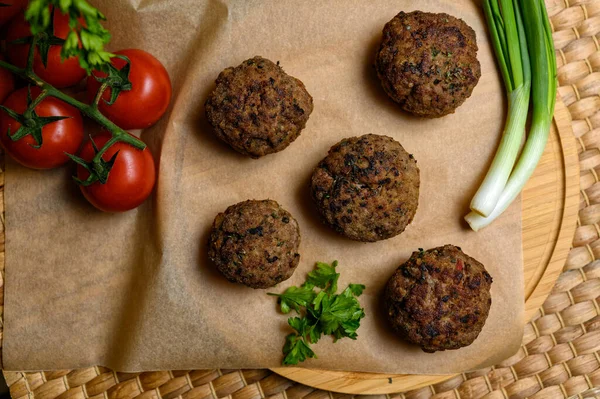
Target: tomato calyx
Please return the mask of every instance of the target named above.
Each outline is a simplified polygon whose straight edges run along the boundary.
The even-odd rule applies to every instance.
[[[94,150],[95,155],[91,162],[86,161],[82,158],[71,154],[66,154],[69,158],[89,172],[89,176],[86,180],[82,180],[75,176],[72,178],[80,185],[86,187],[98,182],[104,185],[108,180],[109,175],[119,153],[118,150],[107,162],[102,158],[102,154],[110,147],[110,142],[100,150],[97,147],[92,137],[90,137],[91,144]]]
[[[101,94],[107,87],[111,87],[111,96],[109,100],[104,100],[106,104],[113,105],[122,91],[128,91],[132,89],[132,84],[129,78],[131,66],[131,62],[128,57],[121,55],[114,55],[117,58],[123,59],[126,63],[121,69],[117,69],[113,64],[106,64],[106,72],[108,76],[104,77],[93,76],[97,81],[102,84],[102,88],[99,93],[96,102],[99,101]]]
[[[9,43],[12,44],[27,44],[37,47],[43,64],[46,69],[47,66],[48,56],[51,46],[64,46],[65,40],[54,35],[54,7],[51,12],[50,22],[47,28],[43,31],[34,35],[21,38],[15,40]]]
[[[21,125],[12,135],[9,127],[7,134],[10,139],[15,142],[30,134],[37,144],[30,144],[33,148],[40,149],[43,143],[42,128],[48,124],[68,118],[67,116],[52,116],[44,117],[37,115],[35,108],[40,104],[43,99],[47,97],[47,93],[41,92],[34,102],[32,99],[31,92],[31,86],[28,87],[27,104],[27,110],[22,114],[20,114],[11,109],[0,104],[0,109],[7,113],[12,118],[18,122]]]

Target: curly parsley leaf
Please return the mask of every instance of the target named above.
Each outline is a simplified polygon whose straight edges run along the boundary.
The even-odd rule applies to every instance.
[[[113,54],[104,50],[104,46],[110,41],[110,32],[103,27],[101,22],[106,20],[104,15],[85,0],[31,0],[24,16],[30,24],[33,35],[46,31],[52,23],[52,12],[56,8],[63,14],[69,15],[69,24],[70,32],[62,45],[61,56],[65,59],[72,56],[79,56],[79,64],[89,73],[95,69],[105,71]]]
[[[356,339],[356,331],[360,325],[359,320],[365,316],[364,312],[349,286],[341,295],[336,295],[328,300],[321,303],[321,310],[320,323],[323,329],[323,333],[328,335],[333,334],[338,338],[347,337],[352,339]]]
[[[330,293],[335,293],[337,290],[337,282],[339,278],[339,273],[337,273],[335,269],[337,266],[338,262],[334,261],[331,265],[321,262],[317,262],[316,266],[316,270],[308,273],[307,283],[308,283],[320,288],[325,289]]]
[[[300,307],[307,307],[315,298],[316,294],[313,290],[313,286],[305,284],[300,287],[293,286],[288,288],[283,294],[279,294],[267,293],[269,295],[278,297],[282,313],[287,314],[293,309],[298,313],[300,313]]]
[[[308,358],[316,358],[316,355],[302,337],[296,334],[292,333],[287,336],[285,345],[283,351],[285,355],[283,362],[283,365],[296,365],[300,362],[304,361]]]
[[[323,335],[332,335],[335,341],[342,338],[356,339],[361,320],[366,315],[357,298],[363,293],[365,285],[351,284],[340,294],[336,294],[339,275],[336,271],[337,261],[330,264],[318,262],[314,271],[308,274],[307,281],[300,287],[293,286],[289,288],[282,294],[268,294],[278,297],[282,313],[289,313],[293,308],[300,316],[288,318],[288,323],[295,332],[287,336],[283,351],[284,356],[283,365],[294,365],[308,358],[317,358],[310,345],[318,342]],[[320,288],[320,292],[316,292],[315,288]]]
[[[357,297],[361,296],[365,288],[366,288],[365,285],[359,284],[350,284],[348,288],[349,288],[353,295]]]

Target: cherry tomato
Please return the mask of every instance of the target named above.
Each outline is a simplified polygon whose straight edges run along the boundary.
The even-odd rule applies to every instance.
[[[85,70],[80,67],[78,57],[70,57],[63,62],[61,58],[61,52],[62,46],[58,45],[50,45],[47,57],[47,66],[44,67],[38,46],[36,46],[34,58],[34,71],[39,77],[55,87],[60,88],[72,86],[81,81],[86,75]],[[6,40],[9,59],[16,65],[22,68],[26,66],[30,44],[11,44],[11,42],[17,39],[31,36],[30,26],[24,18],[24,13],[22,12],[15,17],[9,25]],[[66,38],[69,31],[69,17],[57,10],[54,12],[53,25],[53,30],[54,36],[62,39]]]
[[[0,26],[5,24],[14,17],[17,13],[25,8],[28,4],[28,0],[3,0],[0,2],[6,5],[4,6],[0,6]]]
[[[133,129],[144,129],[154,124],[160,119],[167,109],[171,100],[172,88],[168,73],[162,64],[150,54],[142,50],[137,49],[121,50],[115,54],[128,57],[131,63],[129,77],[132,86],[131,90],[122,90],[113,105],[107,104],[111,97],[111,88],[105,91],[99,104],[99,111],[121,128],[128,130]],[[87,80],[88,97],[90,101],[94,99],[101,84],[94,77],[105,78],[106,73],[95,71]],[[126,61],[115,57],[112,63],[119,71],[126,65]]]
[[[15,88],[15,81],[14,77],[11,72],[7,70],[0,67],[0,103],[2,103]],[[0,60],[5,61],[4,57],[0,55]]]
[[[133,209],[142,204],[151,193],[156,179],[154,161],[149,149],[139,150],[129,144],[121,142],[116,142],[101,157],[108,162],[118,150],[116,159],[105,183],[96,182],[88,186],[80,186],[82,192],[87,200],[98,209],[107,212],[122,212]],[[89,140],[84,146],[79,156],[90,163],[96,152]],[[110,140],[111,136],[108,132],[103,132],[93,138],[95,144],[99,150]],[[89,173],[83,166],[77,165],[77,177],[84,181],[89,177]]]
[[[77,152],[83,140],[83,121],[81,115],[77,109],[56,98],[46,97],[34,110],[36,115],[40,118],[36,123],[45,123],[41,128],[42,142],[40,148],[35,148],[39,144],[31,133],[14,142],[7,133],[16,134],[21,126],[19,122],[11,117],[4,111],[0,111],[0,142],[7,152],[17,161],[25,166],[36,169],[50,169],[66,163],[69,159],[64,152],[73,154]],[[13,92],[2,105],[22,115],[28,107],[28,88],[26,87]],[[32,87],[31,94],[33,101],[37,98],[40,92],[40,88]],[[56,117],[62,116],[67,118],[56,121],[43,120],[46,117]]]

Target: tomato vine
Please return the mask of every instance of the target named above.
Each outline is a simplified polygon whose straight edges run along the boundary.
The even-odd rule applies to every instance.
[[[53,12],[57,11],[69,16],[69,24],[70,32],[62,43],[61,55],[63,59],[74,56],[78,57],[81,66],[89,75],[94,69],[115,75],[115,71],[110,62],[114,55],[104,50],[104,45],[110,41],[110,33],[100,24],[106,17],[84,0],[31,0],[25,16],[31,27],[31,37],[27,39],[30,46],[26,66],[22,68],[0,59],[0,66],[41,89],[40,94],[24,113],[23,118],[34,114],[33,110],[44,98],[54,97],[78,109],[81,113],[97,123],[109,132],[113,136],[102,148],[98,150],[92,161],[83,165],[85,161],[73,155],[69,155],[74,161],[87,168],[92,173],[102,177],[100,181],[104,180],[110,170],[110,163],[103,162],[102,157],[109,147],[118,142],[128,143],[141,151],[147,147],[144,142],[128,133],[107,118],[99,111],[98,106],[104,91],[113,85],[119,85],[118,90],[126,90],[131,89],[123,81],[113,82],[109,79],[104,79],[93,102],[88,105],[64,93],[38,76],[33,67],[36,47],[42,54],[39,42],[47,42],[54,32],[47,32],[52,29]],[[15,140],[19,139],[18,131],[12,133]]]

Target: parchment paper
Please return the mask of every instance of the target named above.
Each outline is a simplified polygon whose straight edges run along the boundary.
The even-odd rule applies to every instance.
[[[161,165],[155,195],[139,209],[125,214],[102,214],[86,203],[69,177],[71,168],[48,172],[29,171],[8,160],[6,176],[6,283],[3,364],[9,370],[70,369],[101,364],[122,371],[209,368],[254,368],[279,366],[288,317],[277,313],[275,299],[262,290],[254,290],[225,282],[206,257],[206,239],[215,215],[230,205],[249,198],[277,200],[298,219],[302,231],[301,262],[293,278],[268,291],[282,292],[288,286],[302,283],[316,261],[340,260],[341,287],[350,282],[368,285],[361,301],[367,312],[357,341],[323,339],[314,348],[320,358],[303,363],[305,367],[400,373],[453,373],[493,364],[513,354],[520,344],[523,322],[523,281],[519,200],[492,226],[475,234],[462,222],[468,203],[488,166],[499,139],[505,112],[503,92],[488,41],[478,0],[264,1],[188,0],[97,0],[93,2],[106,14],[113,39],[111,49],[142,48],[156,55],[168,67],[174,86],[174,99],[168,116],[143,134]],[[321,224],[309,198],[308,180],[313,168],[340,139],[369,133],[393,136],[418,160],[422,179],[420,205],[414,221],[401,236],[382,242],[366,245],[343,238]],[[452,242],[485,264],[493,278],[491,314],[480,336],[471,347],[429,355],[389,334],[378,306],[381,289],[394,270],[419,247],[430,248]],[[454,115],[434,120],[417,119],[402,112],[382,91],[371,66],[383,25],[401,10],[444,11],[463,19],[477,31],[483,75],[471,98]],[[204,102],[220,70],[258,54],[281,63],[286,72],[302,80],[314,98],[314,111],[302,136],[285,151],[255,161],[238,154],[214,137],[204,115]]]

